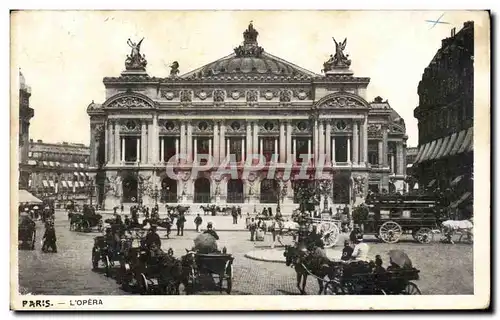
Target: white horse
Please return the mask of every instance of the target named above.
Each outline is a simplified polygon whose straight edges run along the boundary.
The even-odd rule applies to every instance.
[[[459,243],[464,235],[468,241],[471,242],[473,241],[473,224],[472,219],[468,220],[459,220],[461,221],[453,220],[447,220],[442,223],[442,230],[444,238],[445,239],[452,244],[454,244],[452,236],[456,234],[460,234]]]

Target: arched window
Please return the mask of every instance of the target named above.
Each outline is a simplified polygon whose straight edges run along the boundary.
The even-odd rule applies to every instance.
[[[134,176],[130,175],[123,180],[122,185],[123,193],[123,197],[122,201],[126,203],[134,202],[138,202],[138,187],[137,178]]]
[[[243,203],[244,201],[243,184],[242,180],[238,179],[232,179],[228,181],[228,185],[227,202],[230,203]]]
[[[274,179],[265,179],[261,182],[260,189],[260,202],[263,203],[277,203],[278,200],[279,188],[277,181]]]
[[[210,201],[210,191],[211,191],[209,179],[202,177],[200,178],[199,178],[195,181],[194,200],[195,203],[209,203]]]
[[[168,177],[166,177],[162,180],[161,187],[161,202],[174,203],[178,202],[177,201],[177,181],[174,180]]]

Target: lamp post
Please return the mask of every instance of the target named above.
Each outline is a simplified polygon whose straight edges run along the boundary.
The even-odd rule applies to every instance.
[[[155,184],[153,191],[153,195],[155,202],[155,206],[157,205],[158,193],[159,190],[158,189],[157,185]]]
[[[276,215],[281,215],[281,210],[280,203],[285,201],[284,200],[284,199],[287,193],[287,189],[288,187],[284,180],[280,180],[279,187],[279,193],[277,199],[277,210]]]
[[[94,186],[93,179],[90,179],[90,185],[89,183],[88,188],[90,203],[91,208],[93,204],[93,202],[92,204],[93,196]]]

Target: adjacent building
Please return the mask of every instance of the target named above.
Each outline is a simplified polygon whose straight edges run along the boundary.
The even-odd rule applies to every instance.
[[[30,121],[34,116],[34,109],[30,107],[31,87],[27,85],[23,74],[19,70],[19,136],[18,140],[19,172],[19,189],[27,190],[28,188],[30,173],[30,164],[28,160],[29,140],[29,133]]]
[[[197,204],[212,202],[241,205],[248,210],[262,206],[273,206],[279,201],[285,206],[296,206],[294,192],[298,185],[298,174],[305,155],[310,154],[309,167],[312,171],[322,163],[324,174],[319,178],[328,185],[322,196],[322,205],[328,207],[358,203],[364,199],[369,189],[375,191],[402,190],[406,169],[405,153],[407,136],[404,121],[385,99],[378,97],[369,100],[365,94],[371,78],[356,77],[350,69],[351,62],[343,52],[346,45],[337,43],[336,53],[323,64],[323,74],[317,74],[271,54],[258,44],[258,31],[250,24],[243,34],[243,43],[234,49],[233,53],[179,76],[179,62],[174,62],[168,77],[152,77],[146,73],[147,61],[140,51],[140,44],[129,42],[132,50],[125,62],[125,70],[120,76],[103,78],[107,98],[101,103],[92,103],[86,108],[91,120],[90,165],[99,203],[109,208],[122,204],[184,203]],[[230,154],[234,155],[239,174],[251,165],[250,157],[253,153],[263,155],[267,161],[264,168],[247,176],[238,174],[238,178],[216,174],[217,166]],[[207,154],[213,157],[214,169],[193,173],[205,165],[199,156]],[[291,179],[283,178],[287,162],[292,166]],[[168,177],[166,167],[174,168],[177,178]]]
[[[424,188],[433,191],[438,190],[453,194],[450,206],[453,208],[460,207],[464,209],[472,204],[473,186],[473,156],[474,74],[474,23],[470,21],[464,23],[462,28],[457,34],[453,28],[450,37],[442,40],[442,45],[424,72],[418,87],[419,105],[414,112],[414,116],[418,119],[419,137],[419,148],[414,165],[420,188]]]
[[[44,199],[54,200],[58,203],[64,203],[70,200],[80,203],[87,203],[89,196],[94,194],[90,191],[92,187],[88,172],[89,160],[89,148],[83,144],[62,142],[64,143],[48,143],[41,140],[34,141],[30,139],[28,156],[31,164],[31,176],[28,182],[29,190],[34,194]]]

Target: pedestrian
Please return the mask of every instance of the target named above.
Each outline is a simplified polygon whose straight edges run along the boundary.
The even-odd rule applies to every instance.
[[[125,205],[121,204],[121,211],[122,215],[124,211],[124,206]]]
[[[55,229],[53,223],[47,223],[44,235],[42,239],[42,244],[43,242],[42,248],[42,252],[48,252],[49,248],[53,251],[51,252],[57,253],[56,238]]]
[[[255,241],[255,234],[257,227],[257,225],[254,219],[255,218],[251,218],[251,221],[249,225],[250,235],[250,241]]]
[[[345,261],[349,261],[351,258],[353,251],[353,249],[351,245],[350,244],[349,240],[345,240],[344,243],[344,247],[342,251],[342,253],[341,260]]]
[[[272,210],[272,207],[268,207],[268,214],[271,218],[273,214]]]
[[[272,224],[270,229],[271,229],[273,241],[271,247],[272,248],[274,248],[276,244],[276,242],[279,242],[283,247],[282,238],[282,225],[278,219],[275,219]]]
[[[238,206],[237,210],[237,214],[241,220],[242,217],[242,213],[241,206]]]
[[[237,211],[235,207],[232,207],[231,212],[231,214],[233,218],[233,224],[237,224],[237,221],[238,215]]]
[[[201,214],[197,214],[197,215],[194,220],[194,221],[196,228],[196,232],[199,232],[199,227],[202,223],[202,219],[200,215]]]
[[[173,221],[170,214],[167,214],[166,219],[166,229],[167,233],[166,236],[168,240],[169,238],[169,236],[171,232],[171,226]]]
[[[177,227],[177,235],[179,236],[183,236],[184,226],[184,224],[186,220],[183,213],[178,218],[176,223]]]

